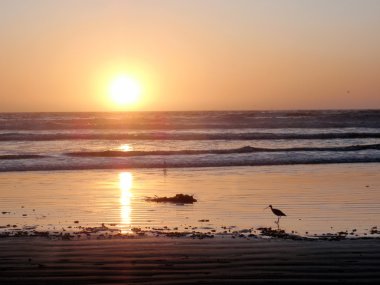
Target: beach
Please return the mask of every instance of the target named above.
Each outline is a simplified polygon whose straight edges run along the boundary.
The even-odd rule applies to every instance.
[[[169,169],[164,173],[161,169],[61,171],[43,172],[20,172],[0,173],[0,227],[0,233],[41,232],[74,234],[86,231],[86,228],[97,228],[104,225],[114,234],[127,234],[137,228],[143,231],[176,232],[221,234],[246,233],[259,234],[258,228],[267,227],[277,228],[276,217],[269,209],[265,209],[269,204],[284,211],[287,216],[282,218],[279,225],[282,230],[304,237],[312,237],[344,232],[350,238],[378,236],[377,227],[380,216],[379,201],[380,176],[377,164],[368,164],[279,166]],[[147,197],[173,196],[180,193],[193,195],[197,201],[192,204],[158,203],[147,201]]]
[[[186,169],[168,169],[165,174],[161,170],[18,172],[1,174],[1,213],[0,264],[0,280],[5,284],[272,284],[318,284],[322,283],[377,284],[380,280],[379,266],[380,246],[377,228],[379,179],[376,164],[337,165],[249,167]],[[191,193],[198,202],[188,205],[149,202],[144,199],[148,196],[171,196],[177,193]],[[266,207],[271,202],[287,213],[277,227],[276,218]]]
[[[213,239],[163,238],[143,238],[112,240],[90,240],[72,241],[48,240],[39,238],[15,239],[0,239],[0,276],[3,284],[273,284],[377,284],[380,280],[380,244],[378,240],[316,241],[301,241],[221,238]]]
[[[217,112],[107,113],[68,113],[2,114],[0,137],[0,282],[6,284],[253,284],[281,284],[328,283],[377,284],[380,280],[378,271],[380,248],[379,239],[380,201],[379,146],[378,111],[316,111],[264,112]],[[192,196],[191,202],[161,202],[180,194]],[[269,205],[286,213],[280,219],[270,210]]]

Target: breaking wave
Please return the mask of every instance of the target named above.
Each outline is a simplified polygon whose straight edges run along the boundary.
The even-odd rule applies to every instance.
[[[341,147],[310,147],[312,148],[305,147],[283,148],[260,148],[248,146],[243,147],[234,149],[221,149],[199,150],[189,150],[167,151],[159,151],[161,150],[153,151],[113,151],[109,150],[103,151],[91,151],[71,152],[65,154],[69,156],[80,157],[127,157],[140,156],[159,155],[163,156],[176,155],[188,155],[211,154],[235,154],[244,153],[267,152],[306,152],[310,151],[314,152],[327,151],[338,151],[342,152],[347,151],[378,150],[380,150],[380,144],[372,144],[370,145],[357,145]]]

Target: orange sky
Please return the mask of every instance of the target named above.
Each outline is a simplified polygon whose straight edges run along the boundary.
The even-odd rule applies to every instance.
[[[287,0],[282,1],[266,0],[150,1],[146,0],[132,1],[24,1],[2,0],[0,4],[0,111],[43,111],[182,110],[328,109],[351,108],[380,108],[380,82],[379,77],[380,55],[380,1],[330,0]],[[127,74],[140,81],[142,90],[140,99],[136,105],[119,107],[112,104],[108,92],[110,82],[120,74]]]

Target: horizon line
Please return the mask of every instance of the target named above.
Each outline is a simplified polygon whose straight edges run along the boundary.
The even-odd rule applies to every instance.
[[[171,113],[182,112],[180,113],[189,112],[248,112],[273,112],[296,111],[304,111],[308,112],[313,111],[380,111],[380,108],[340,108],[342,109],[336,108],[317,108],[315,109],[236,109],[206,110],[208,109],[200,110],[160,110],[162,111],[156,110],[140,110],[142,111],[134,110],[129,110],[99,111],[0,111],[0,114],[9,113],[7,114],[16,113],[168,113],[173,112]]]

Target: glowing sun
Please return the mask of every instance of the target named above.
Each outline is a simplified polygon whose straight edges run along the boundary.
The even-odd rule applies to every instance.
[[[111,98],[113,102],[119,105],[125,105],[135,103],[139,98],[141,91],[141,87],[139,82],[135,79],[131,77],[124,75],[120,75],[111,81],[109,89],[109,93]]]

